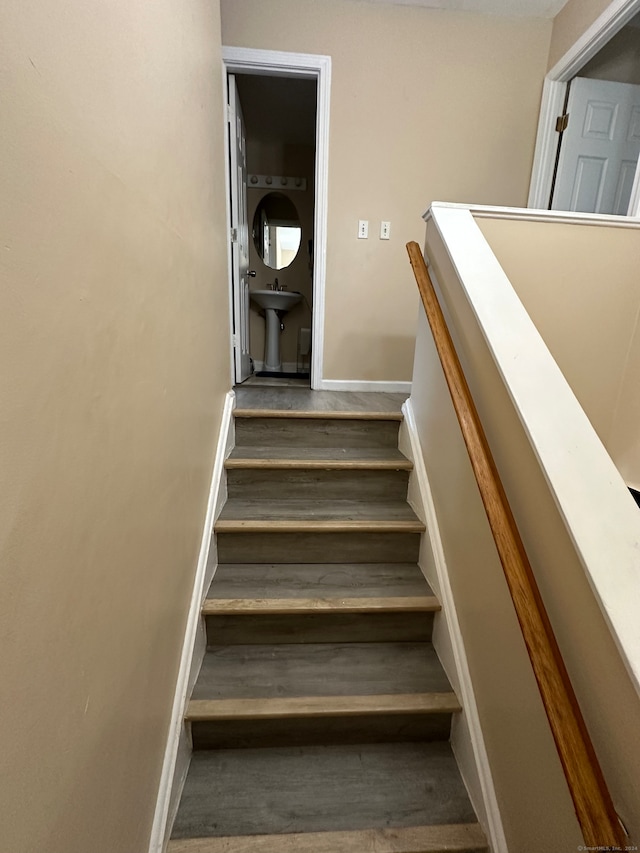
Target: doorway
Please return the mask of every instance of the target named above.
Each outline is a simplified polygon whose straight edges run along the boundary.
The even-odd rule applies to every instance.
[[[633,185],[640,152],[640,84],[614,81],[597,77],[578,76],[570,82],[565,117],[566,125],[558,140],[558,167],[551,194],[550,208],[555,210],[628,216]],[[633,30],[637,35],[638,47],[640,53],[640,30]]]
[[[326,243],[326,215],[330,62],[328,57],[223,47],[223,59],[230,100],[227,174],[231,249],[229,267],[231,294],[232,361],[232,384],[244,382],[277,385],[289,382],[322,388],[322,364]],[[236,141],[236,128],[244,124],[245,145]],[[237,198],[237,185],[245,181],[244,200]],[[243,154],[247,163],[244,178],[240,164]],[[244,214],[244,226],[237,218]]]
[[[540,209],[571,209],[565,201],[553,203],[554,186],[562,176],[560,171],[563,142],[558,156],[558,132],[562,132],[562,124],[557,130],[557,123],[567,111],[570,94],[569,83],[579,76],[597,76],[593,68],[617,65],[619,69],[625,65],[615,57],[620,56],[621,46],[631,41],[640,42],[637,16],[640,11],[640,0],[615,0],[546,75],[543,92],[528,203],[528,207]],[[623,151],[616,178],[616,189],[612,193],[597,177],[604,177],[606,170],[596,160],[603,157],[598,153],[592,160],[586,159],[578,170],[574,169],[572,178],[579,178],[575,202],[580,194],[578,185],[582,184],[583,194],[597,201],[601,183],[603,199],[607,193],[615,200],[617,191],[618,210],[623,205],[621,200],[632,184],[626,212],[630,217],[640,214],[640,169],[635,165],[630,182],[628,156]],[[604,121],[606,109],[597,118]],[[623,82],[636,83],[632,79],[622,78]],[[603,136],[603,131],[596,127],[597,122],[592,125]]]

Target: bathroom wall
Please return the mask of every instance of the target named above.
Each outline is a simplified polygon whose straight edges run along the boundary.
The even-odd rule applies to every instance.
[[[0,233],[0,468],[2,475],[0,498],[0,850],[12,853],[144,853],[148,846],[225,392],[230,386],[226,223],[219,9],[217,0],[159,0],[155,3],[7,0],[0,5]]]
[[[323,374],[327,380],[411,380],[418,301],[406,256],[405,242],[423,237],[422,214],[433,199],[498,204],[521,205],[526,204],[541,93],[551,33],[551,21],[485,17],[478,14],[345,0],[221,0],[223,42],[228,45],[330,55],[332,60],[329,162],[327,271]],[[357,240],[358,219],[369,219],[370,239]],[[380,220],[391,220],[391,240],[379,240]]]

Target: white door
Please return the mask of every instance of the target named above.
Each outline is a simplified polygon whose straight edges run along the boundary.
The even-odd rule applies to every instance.
[[[247,177],[245,127],[234,75],[228,75],[228,99],[230,171],[232,278],[234,367],[236,383],[240,383],[249,377],[251,372],[249,349],[249,234],[247,207]]]
[[[577,77],[571,83],[567,109],[569,116],[567,128],[563,134],[552,205],[552,209],[593,213],[627,215],[640,149],[640,86]]]

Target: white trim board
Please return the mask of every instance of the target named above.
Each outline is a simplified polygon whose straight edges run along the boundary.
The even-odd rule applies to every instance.
[[[479,205],[443,202],[433,202],[430,207],[423,215],[423,219],[427,222],[432,219],[435,212],[442,210],[449,210],[469,212],[476,219],[507,219],[511,220],[545,222],[559,224],[566,224],[638,229],[640,224],[637,218],[616,215],[573,212]]]
[[[229,391],[225,398],[200,548],[187,620],[170,722],[149,846],[149,853],[162,853],[175,815],[191,758],[191,744],[184,725],[186,705],[202,662],[206,643],[202,627],[201,606],[216,568],[217,558],[215,543],[211,549],[214,522],[226,498],[226,482],[224,478],[224,462],[232,440],[233,420],[232,413],[235,406],[235,392]]]
[[[528,208],[547,209],[549,200],[557,147],[557,135],[555,129],[555,119],[561,113],[564,102],[567,84],[579,71],[640,10],[640,0],[612,0],[606,9],[546,75],[544,82],[528,201]],[[633,217],[640,215],[640,191],[633,192],[628,214]],[[634,187],[638,184],[639,160]]]
[[[225,78],[228,73],[241,73],[268,76],[305,77],[317,80],[316,160],[315,173],[314,240],[314,259],[312,317],[312,329],[311,388],[321,389],[323,364],[327,237],[328,177],[331,64],[330,56],[223,46],[222,51],[223,66]]]
[[[411,390],[411,381],[373,381],[351,380],[322,380],[318,387],[314,390],[338,391],[361,392],[372,392],[403,393],[410,394]]]
[[[436,593],[443,609],[434,622],[434,646],[449,675],[454,667],[463,713],[452,728],[451,744],[473,805],[484,828],[489,837],[492,853],[509,853],[483,735],[463,638],[451,586],[432,493],[417,431],[417,425],[410,397],[402,406],[409,442],[410,456],[413,462],[420,507],[415,507],[427,528],[426,535],[436,573],[437,586]],[[468,745],[472,748],[473,766],[469,766],[465,760],[469,754]]]

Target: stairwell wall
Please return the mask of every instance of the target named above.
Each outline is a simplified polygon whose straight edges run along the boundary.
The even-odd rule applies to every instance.
[[[551,21],[505,19],[405,5],[329,0],[221,0],[223,43],[229,46],[331,55],[332,65],[329,164],[327,269],[323,379],[330,380],[406,381],[411,379],[417,298],[411,283],[398,272],[407,266],[405,242],[423,237],[421,216],[427,201],[436,199],[524,205],[531,169],[538,113],[551,29]],[[369,239],[357,240],[357,220],[369,219]],[[391,240],[379,240],[380,220],[391,220]]]
[[[637,839],[640,790],[637,777],[640,712],[638,697],[637,556],[640,522],[636,508],[606,452],[470,213],[434,204],[427,226],[426,250],[449,327],[605,777],[616,808],[631,836],[629,843]],[[479,495],[428,328],[423,317],[418,337],[412,399],[485,741],[509,849],[537,853],[574,849],[581,843],[576,820],[499,564]],[[559,224],[558,245],[568,248],[563,224]],[[590,254],[598,249],[597,233],[591,227]],[[535,245],[542,253],[545,241],[542,237]],[[551,307],[563,304],[557,295]]]
[[[0,464],[3,486],[0,496],[0,680],[3,698],[0,707],[0,849],[18,853],[132,853],[148,846],[224,397],[229,385],[228,297],[219,5],[195,0],[160,0],[154,3],[6,0],[0,10],[0,144],[3,153],[0,165],[0,364]]]

